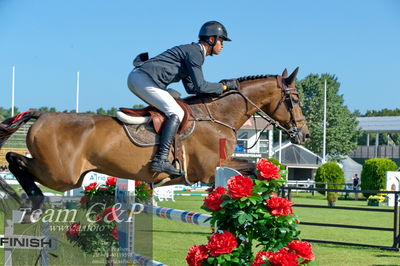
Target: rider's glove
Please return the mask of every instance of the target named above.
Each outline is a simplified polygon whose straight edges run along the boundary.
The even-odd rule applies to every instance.
[[[235,79],[231,79],[227,80],[221,80],[220,83],[222,83],[223,87],[223,90],[224,92],[230,90],[237,90],[239,87],[239,82]]]

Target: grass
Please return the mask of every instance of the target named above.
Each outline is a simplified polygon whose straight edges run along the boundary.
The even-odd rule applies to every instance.
[[[209,228],[153,217],[153,255],[154,259],[172,266],[186,265],[185,257],[189,247],[195,244],[205,244],[211,232]],[[338,266],[347,265],[400,265],[400,252],[384,251],[379,249],[343,246],[339,245],[313,243],[313,248],[318,265]],[[357,225],[391,227],[393,226],[393,213],[383,213],[339,210],[334,208],[326,209],[318,209],[294,207],[294,211],[299,217],[301,221],[312,222],[347,224]],[[383,245],[391,245],[393,236],[391,232],[384,232],[365,230],[307,226],[300,224],[299,229],[303,238],[356,242],[368,244]],[[58,258],[50,258],[50,265],[94,265],[93,261],[98,261],[97,265],[104,265],[104,259],[86,255],[78,248],[71,246],[65,238],[65,232],[60,230],[51,232],[59,238],[59,247],[52,253],[58,254]],[[159,206],[167,207],[198,212],[205,212],[200,209],[203,197],[194,197],[176,196],[176,202],[158,202]],[[320,195],[312,196],[305,193],[293,193],[292,201],[299,204],[327,205],[326,199]],[[352,200],[339,200],[336,206],[367,207],[366,200],[356,201]],[[33,265],[38,253],[37,251],[19,250],[16,256],[28,256],[29,265]],[[15,226],[15,232],[25,231],[30,232],[38,232],[40,228],[23,225]],[[0,212],[0,223],[3,224],[4,219]],[[0,251],[0,264],[3,260],[3,253]],[[374,209],[387,207],[369,207]]]
[[[153,221],[153,235],[154,259],[167,264],[175,266],[186,265],[184,258],[190,246],[197,244],[205,244],[211,229],[207,228],[168,220],[155,217]],[[338,245],[313,243],[313,248],[318,265],[340,266],[345,265],[400,265],[400,252],[387,251],[371,248],[354,247]],[[294,211],[299,217],[301,221],[327,223],[349,224],[392,228],[393,224],[393,213],[385,213],[354,211],[349,211],[334,209],[319,209],[294,207]],[[303,238],[352,242],[379,245],[391,245],[394,233],[378,231],[309,226],[300,225],[299,229]],[[192,197],[176,196],[176,202],[159,202],[159,205],[179,209],[201,212],[202,197]],[[305,193],[293,194],[292,201],[298,204],[310,204],[327,206],[326,198],[317,195],[313,197]],[[337,206],[367,207],[366,201],[343,200],[337,202]],[[383,207],[370,207],[374,209]]]
[[[48,192],[61,195],[65,195],[63,194],[65,193],[57,191],[46,187],[42,185],[38,185],[38,186],[41,190],[44,194],[44,192]],[[18,184],[15,184],[11,185],[12,188],[19,193],[23,192],[23,191],[20,185]]]

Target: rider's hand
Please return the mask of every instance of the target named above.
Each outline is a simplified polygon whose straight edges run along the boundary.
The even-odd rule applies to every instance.
[[[239,82],[235,79],[231,79],[227,80],[221,80],[220,83],[222,83],[223,87],[223,90],[224,92],[230,90],[237,90],[239,87]]]

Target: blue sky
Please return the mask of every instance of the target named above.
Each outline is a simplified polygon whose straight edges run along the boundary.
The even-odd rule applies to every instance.
[[[256,74],[280,74],[285,67],[292,71],[296,66],[300,66],[299,79],[311,73],[328,73],[336,75],[341,84],[340,93],[344,95],[345,103],[351,111],[357,109],[364,113],[368,109],[399,108],[400,86],[398,81],[400,69],[400,1],[393,0],[275,1],[207,1],[145,1],[123,0],[112,1],[94,0],[0,0],[0,107],[11,108],[11,88],[12,66],[16,66],[15,105],[22,111],[32,107],[56,107],[59,111],[75,109],[76,89],[76,72],[80,70],[80,111],[127,106],[142,103],[127,89],[126,78],[132,67],[132,59],[139,53],[147,51],[154,56],[176,45],[197,41],[198,30],[203,23],[210,20],[218,20],[225,25],[233,42],[225,44],[222,54],[207,58],[203,68],[206,80],[210,81]],[[181,83],[176,83],[170,86],[185,94]]]

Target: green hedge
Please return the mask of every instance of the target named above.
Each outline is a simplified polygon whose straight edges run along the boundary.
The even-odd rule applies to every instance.
[[[361,190],[378,190],[386,188],[386,171],[397,171],[398,167],[395,162],[389,159],[385,158],[372,158],[364,162],[361,174]],[[368,197],[375,194],[363,193],[365,197]]]
[[[315,181],[318,182],[334,183],[339,184],[345,183],[344,174],[343,170],[340,167],[337,163],[333,162],[327,162],[319,167],[316,172]],[[328,187],[330,189],[343,189],[343,185],[337,185],[329,184]],[[325,188],[325,184],[316,184],[317,189],[318,188]],[[325,192],[320,192],[321,194],[325,194]]]

